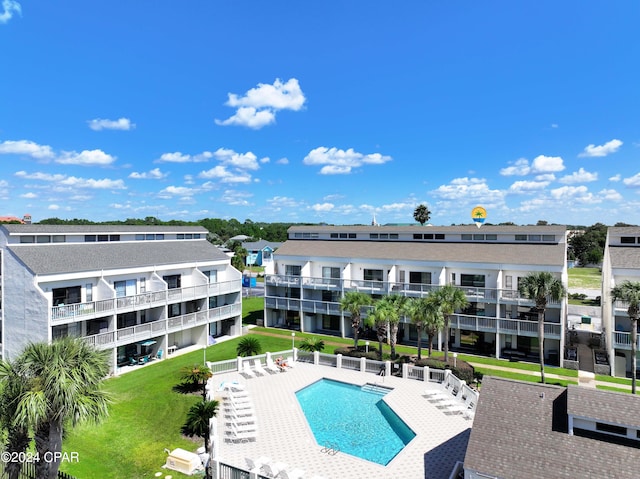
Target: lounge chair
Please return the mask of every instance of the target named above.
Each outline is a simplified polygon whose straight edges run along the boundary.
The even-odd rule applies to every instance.
[[[251,369],[249,363],[247,362],[243,362],[243,370],[239,373],[248,378],[254,378],[256,377],[256,373]]]
[[[266,476],[272,478],[276,478],[280,472],[288,467],[288,465],[284,463],[269,463],[262,466],[262,470]]]
[[[250,458],[245,457],[245,460],[250,471],[254,471],[256,469],[260,469],[263,465],[271,462],[271,458],[267,456],[260,456],[260,457],[254,460]]]
[[[286,363],[285,365],[290,368],[293,368],[294,366],[294,361],[293,357],[289,357],[286,359]]]
[[[255,359],[253,362],[253,368],[256,373],[260,376],[264,376],[268,374],[267,373],[262,367],[261,363],[259,359]]]
[[[304,475],[304,471],[299,469],[294,469],[290,471],[287,470],[287,469],[283,469],[279,472],[278,477],[280,479],[302,479]]]
[[[279,367],[275,364],[272,358],[268,357],[266,361],[266,365],[265,367],[268,372],[273,373],[277,373],[281,371]]]
[[[159,349],[156,354],[154,358],[155,359],[161,360],[163,356],[163,349]]]

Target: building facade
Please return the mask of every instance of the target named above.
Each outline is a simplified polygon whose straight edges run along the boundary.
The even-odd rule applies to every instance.
[[[464,290],[471,305],[464,311],[458,311],[451,319],[450,343],[454,348],[503,357],[511,355],[536,355],[538,351],[537,313],[532,310],[534,303],[518,294],[518,281],[531,272],[548,271],[567,285],[566,250],[566,228],[562,226],[470,226],[437,227],[433,226],[297,226],[289,228],[288,239],[274,254],[274,273],[265,276],[265,325],[343,336],[352,336],[350,317],[340,309],[340,300],[346,291],[362,291],[376,299],[392,294],[414,297],[423,296],[445,284],[453,284]],[[567,305],[565,299],[557,302],[549,301],[545,317],[545,356],[552,363],[560,363],[564,345]],[[417,342],[417,331],[405,317],[400,325],[399,342],[410,343]],[[442,347],[445,339],[440,335],[435,346]]]
[[[14,359],[29,342],[48,342],[63,336],[78,336],[97,347],[112,351],[112,369],[157,357],[163,357],[179,348],[196,345],[207,346],[215,337],[241,334],[241,274],[230,265],[230,258],[206,240],[207,230],[201,227],[135,226],[106,226],[18,225],[0,225],[1,349],[3,359]]]
[[[640,227],[610,227],[608,230],[602,268],[602,303],[603,334],[605,334],[609,362],[612,366],[612,375],[624,377],[631,372],[631,322],[627,314],[628,304],[620,301],[614,302],[611,298],[611,289],[625,281],[640,282]]]

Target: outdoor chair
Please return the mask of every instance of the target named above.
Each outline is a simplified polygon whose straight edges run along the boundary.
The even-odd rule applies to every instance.
[[[247,362],[243,362],[243,370],[239,373],[248,378],[254,378],[256,377],[256,373],[251,369],[249,363]]]
[[[265,366],[267,371],[274,374],[280,372],[280,368],[278,368],[271,357],[268,357],[266,361],[266,366]]]
[[[299,469],[294,469],[290,471],[286,469],[282,469],[278,474],[278,478],[283,479],[301,479],[304,475],[304,471]]]
[[[159,349],[156,354],[155,359],[159,359],[158,360],[162,359],[163,353],[163,349]]]
[[[254,460],[250,458],[245,457],[245,460],[250,472],[255,470],[256,469],[260,469],[263,465],[271,462],[271,458],[267,456],[261,456]]]
[[[267,373],[262,367],[261,363],[259,359],[255,359],[253,362],[253,368],[257,375],[263,376],[267,374]]]
[[[271,463],[262,465],[262,469],[267,477],[276,478],[280,472],[284,469],[288,467],[288,465],[284,463],[279,463],[269,464]]]
[[[134,366],[138,364],[138,363],[135,358],[131,357],[129,357],[129,365]]]

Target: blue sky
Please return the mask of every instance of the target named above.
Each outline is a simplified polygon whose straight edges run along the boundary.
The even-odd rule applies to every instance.
[[[293,222],[369,223],[374,213],[379,223],[411,222],[414,206],[425,202],[432,211],[432,224],[471,223],[470,210],[478,204],[487,208],[489,222],[593,224],[640,223],[640,2],[615,1],[378,1],[164,1],[54,1],[0,0],[0,92],[0,215],[32,214],[34,221],[53,216],[104,221],[148,216],[190,220],[211,217]]]

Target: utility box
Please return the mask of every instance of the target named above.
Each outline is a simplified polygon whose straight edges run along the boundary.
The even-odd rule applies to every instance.
[[[256,287],[256,277],[250,276],[243,276],[242,281],[242,286],[245,287]]]
[[[187,475],[191,475],[195,472],[203,469],[202,461],[198,455],[179,448],[177,448],[171,452],[166,461],[165,468],[177,471]]]

